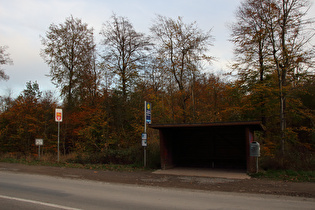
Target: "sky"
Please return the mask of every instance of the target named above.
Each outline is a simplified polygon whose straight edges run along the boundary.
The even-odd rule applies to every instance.
[[[0,80],[0,96],[7,96],[10,92],[14,98],[19,95],[28,81],[37,82],[41,91],[52,90],[56,95],[60,95],[48,76],[49,72],[49,67],[40,56],[40,50],[42,48],[40,36],[44,37],[51,23],[62,25],[69,16],[79,18],[90,27],[94,28],[95,39],[98,45],[101,38],[99,34],[102,24],[109,20],[113,13],[119,16],[127,17],[133,25],[136,31],[145,33],[149,36],[149,29],[157,15],[160,15],[176,19],[179,16],[183,17],[184,23],[191,23],[195,21],[200,29],[204,31],[212,30],[211,34],[214,38],[213,45],[210,49],[209,54],[217,58],[216,60],[208,70],[213,72],[228,71],[228,63],[233,59],[233,44],[227,40],[230,38],[230,31],[228,25],[235,21],[235,13],[242,0],[159,0],[155,1],[147,0],[8,0],[0,0],[0,46],[9,46],[7,50],[14,64],[10,65],[1,66],[10,79],[7,81]],[[314,6],[310,12],[315,14]]]

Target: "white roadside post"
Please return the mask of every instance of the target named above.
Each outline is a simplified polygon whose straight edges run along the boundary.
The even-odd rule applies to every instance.
[[[40,146],[44,145],[43,144],[43,139],[35,139],[35,145],[38,146],[38,155],[40,161]]]
[[[55,109],[55,120],[58,124],[58,147],[57,145],[58,149],[58,155],[57,159],[59,163],[59,158],[60,154],[59,150],[60,136],[60,122],[62,122],[63,118],[62,109],[57,109],[59,108]]]

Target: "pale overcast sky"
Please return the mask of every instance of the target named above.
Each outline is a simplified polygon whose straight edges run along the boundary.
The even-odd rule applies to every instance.
[[[214,46],[210,48],[210,55],[214,56],[218,59],[211,67],[210,71],[218,71],[227,69],[227,64],[233,57],[233,45],[228,41],[230,32],[227,25],[235,20],[235,12],[240,4],[241,0],[158,0],[154,1],[148,0],[0,0],[0,47],[5,45],[9,47],[7,51],[15,64],[11,66],[1,66],[10,77],[8,81],[0,80],[0,96],[7,95],[8,88],[13,92],[13,96],[18,96],[25,87],[26,82],[31,81],[37,81],[42,91],[55,89],[51,82],[49,77],[45,76],[49,73],[49,68],[40,56],[40,50],[42,47],[40,41],[40,35],[44,36],[50,24],[53,23],[57,24],[64,23],[65,19],[71,15],[76,18],[80,18],[85,23],[94,28],[94,32],[96,40],[100,40],[99,33],[103,23],[107,21],[113,13],[128,18],[138,32],[149,33],[149,28],[157,14],[169,17],[176,18],[179,16],[183,17],[185,23],[190,23],[196,21],[200,29],[207,31],[211,29],[214,37]],[[310,11],[314,13],[314,8]]]

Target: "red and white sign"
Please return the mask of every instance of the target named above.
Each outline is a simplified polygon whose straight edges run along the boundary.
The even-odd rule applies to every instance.
[[[55,112],[55,121],[58,122],[62,122],[62,117],[63,119],[62,114],[62,109],[56,109]]]

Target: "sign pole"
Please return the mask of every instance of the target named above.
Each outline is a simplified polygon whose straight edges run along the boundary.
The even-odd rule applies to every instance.
[[[256,157],[256,173],[258,173],[258,157]]]
[[[55,112],[55,120],[58,124],[58,141],[57,145],[58,149],[56,150],[58,150],[57,161],[59,162],[60,151],[59,147],[60,141],[60,122],[62,122],[63,118],[62,113],[62,109],[56,109]]]
[[[40,146],[39,144],[39,148],[38,155],[40,161]]]
[[[146,116],[147,116],[146,112],[147,108],[146,110],[146,104],[147,104],[145,100],[144,105],[144,132],[146,135],[146,124],[147,124],[146,120]],[[144,148],[144,167],[146,167],[146,146],[142,147]]]
[[[147,163],[146,159],[147,159],[146,155],[147,139],[147,134],[146,132],[147,128],[147,124],[151,124],[151,103],[149,103],[145,101],[144,104],[144,133],[142,135],[142,145],[144,148],[144,167],[146,167]]]
[[[43,139],[35,139],[35,145],[38,146],[38,158],[40,161],[40,148],[43,144]]]
[[[58,156],[57,160],[59,163],[59,159],[60,153],[59,151],[61,150],[59,150],[60,136],[60,122],[58,122]]]

